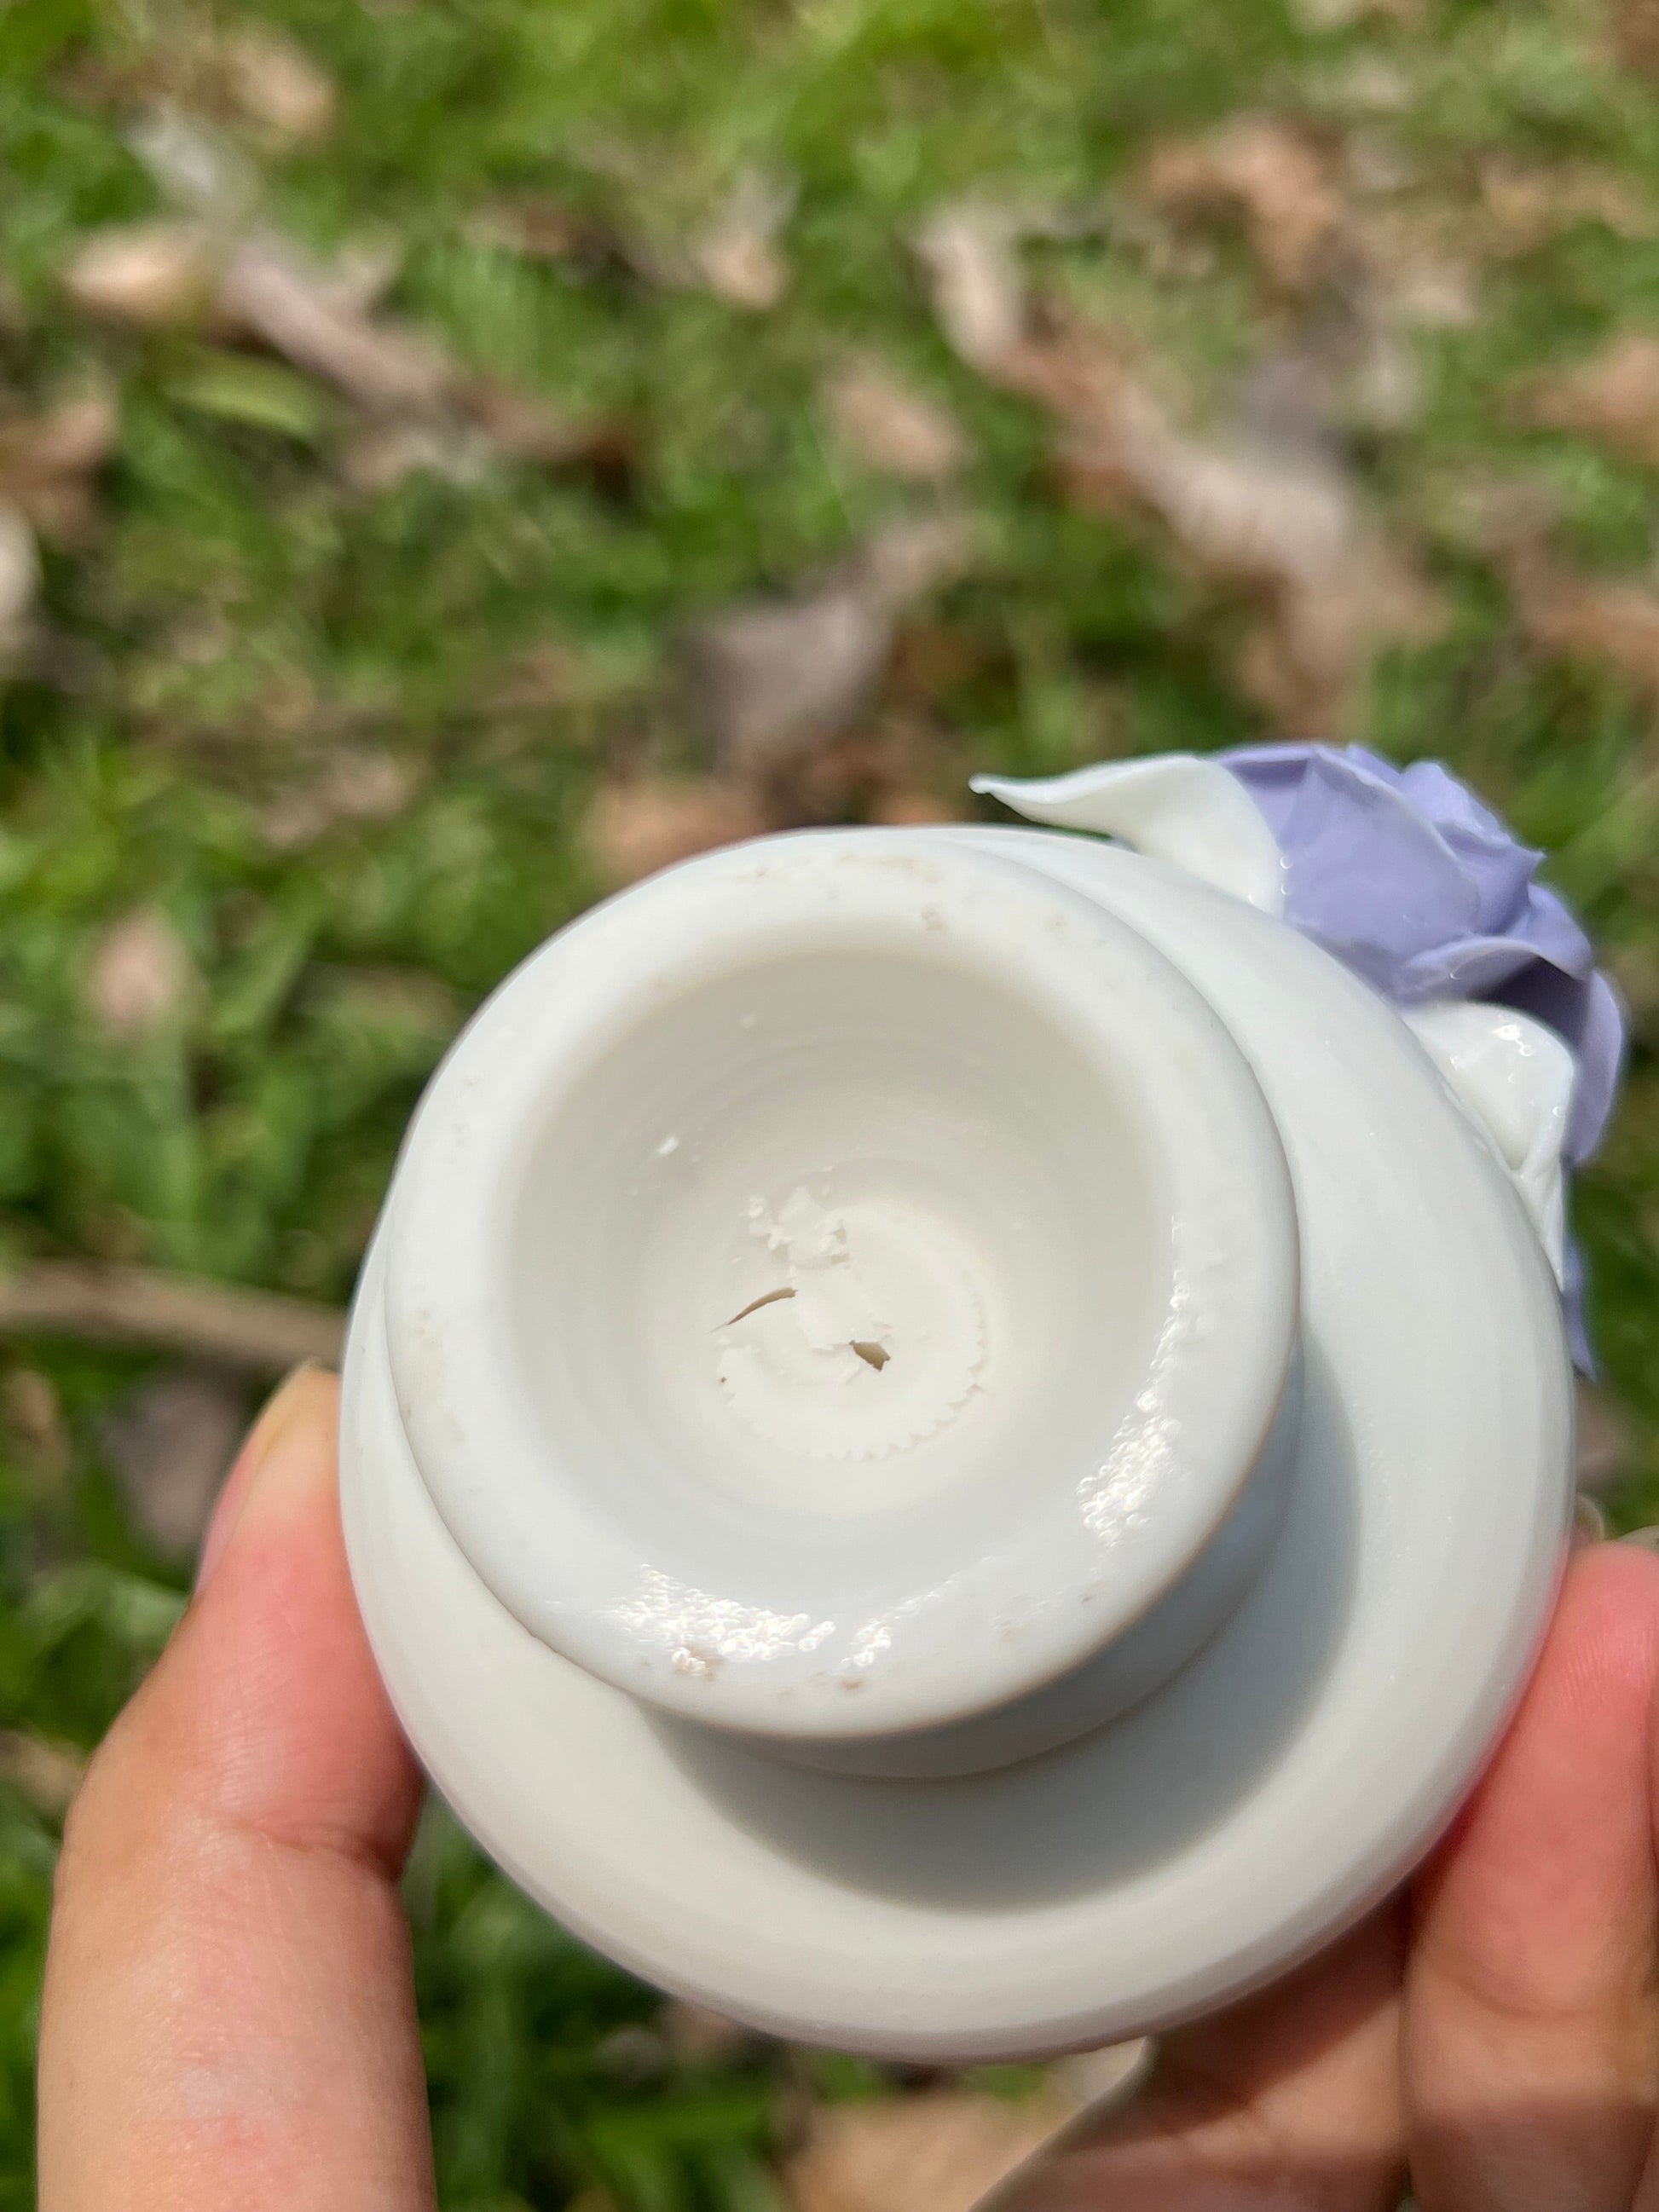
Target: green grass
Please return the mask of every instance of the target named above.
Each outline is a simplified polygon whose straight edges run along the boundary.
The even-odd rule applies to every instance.
[[[418,474],[372,495],[342,480],[344,405],[291,370],[204,341],[101,331],[66,308],[56,272],[89,228],[156,211],[108,88],[185,35],[165,5],[0,4],[0,390],[36,404],[89,373],[120,393],[121,431],[90,539],[46,551],[45,644],[0,691],[0,1252],[123,1256],[336,1299],[345,1297],[409,1107],[454,1025],[503,970],[599,889],[579,829],[595,779],[612,759],[694,767],[698,746],[677,689],[676,640],[701,611],[799,575],[919,501],[836,448],[817,386],[849,345],[877,349],[955,411],[973,444],[961,494],[982,520],[984,561],[925,618],[937,673],[902,703],[954,778],[981,764],[1048,772],[1109,750],[1207,746],[1267,732],[1233,674],[1237,611],[1144,527],[1067,510],[1046,466],[1046,426],[953,358],[934,325],[906,240],[922,214],[954,192],[1097,209],[1158,140],[1256,107],[1304,113],[1338,137],[1384,140],[1456,241],[1483,158],[1595,167],[1643,199],[1659,169],[1659,97],[1600,51],[1589,15],[1570,5],[1425,3],[1419,17],[1314,32],[1274,7],[1105,0],[301,0],[267,9],[339,82],[341,119],[327,142],[264,164],[267,214],[318,247],[386,236],[405,254],[392,303],[478,368],[631,428],[637,460],[625,485],[497,463],[465,485]],[[1609,1382],[1632,1431],[1627,1523],[1659,1507],[1659,1371],[1651,1358],[1659,1206],[1659,879],[1651,708],[1605,666],[1540,659],[1464,514],[1468,494],[1522,482],[1549,491],[1562,549],[1585,567],[1641,575],[1653,560],[1654,475],[1517,419],[1516,382],[1634,322],[1659,326],[1659,242],[1588,218],[1480,267],[1473,319],[1412,337],[1420,408],[1354,445],[1365,489],[1433,576],[1446,612],[1437,636],[1379,656],[1350,732],[1400,754],[1444,753],[1557,855],[1553,872],[1605,942],[1638,1017],[1626,1109],[1577,1200]],[[645,2039],[657,2001],[552,1929],[434,1816],[410,1878],[446,2204],[475,2212],[554,2207],[598,2187],[633,2212],[761,2212],[768,2151],[805,2079],[828,2094],[881,2087],[871,2071],[756,2052],[692,2063]],[[0,1723],[89,1746],[158,1650],[184,1585],[125,1526],[100,1443],[101,1419],[143,1363],[65,1346],[14,1349],[56,1386],[72,1441],[67,1471],[0,1435]],[[616,267],[544,267],[476,241],[475,210],[506,193],[541,193],[647,240],[684,236],[752,166],[796,179],[788,296],[763,317]],[[1036,251],[1051,284],[1134,331],[1201,414],[1285,331],[1235,239],[1195,273],[1160,275],[1109,222]],[[28,2075],[55,1827],[15,1791],[0,1795],[0,2209],[30,2203]],[[112,918],[148,902],[172,918],[201,977],[179,1017],[137,1048],[103,1038],[82,1011],[88,952]],[[392,756],[413,793],[397,817],[275,850],[260,825],[273,799],[345,747]],[[517,680],[536,655],[561,672],[539,691]]]

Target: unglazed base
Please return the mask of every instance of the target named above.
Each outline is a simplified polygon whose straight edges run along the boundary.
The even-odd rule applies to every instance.
[[[520,1885],[587,1940],[656,1983],[776,2033],[909,2059],[957,2062],[1118,2041],[1207,2008],[1275,1974],[1348,1924],[1404,1874],[1455,1808],[1522,1684],[1553,1594],[1571,1506],[1571,1395],[1554,1286],[1519,1199],[1399,1018],[1332,961],[1277,924],[1161,864],[1051,834],[966,830],[894,835],[1016,860],[1073,885],[1130,924],[1189,977],[1232,1033],[1267,1098],[1290,1167],[1302,1237],[1302,1425],[1284,1521],[1259,1578],[1200,1654],[1131,1711],[1077,1741],[997,1770],[944,1780],[872,1779],[804,1768],[638,1701],[555,1654],[492,1596],[448,1533],[410,1455],[386,1350],[382,1237],[365,1271],[349,1349],[342,1468],[347,1538],[366,1624],[415,1749],[466,1825]]]

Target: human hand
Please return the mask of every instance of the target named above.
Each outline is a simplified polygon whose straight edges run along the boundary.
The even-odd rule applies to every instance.
[[[381,1688],[351,1593],[339,1525],[334,1459],[338,1383],[321,1370],[301,1370],[270,1402],[237,1459],[208,1534],[198,1593],[165,1653],[94,1757],[66,1823],[44,1995],[40,2066],[40,2212],[421,2212],[436,2203],[407,1931],[397,1885],[422,1795],[420,1779]]]
[[[337,1385],[315,1371],[294,1378],[267,1410],[238,1462],[210,1534],[202,1583],[177,1636],[93,1763],[67,1828],[41,2028],[41,2212],[420,2212],[435,2201],[406,1933],[396,1886],[419,1799],[419,1779],[383,1694],[356,1613],[339,1532],[333,1449]],[[1164,2040],[1153,2078],[1134,2103],[1017,2180],[998,2212],[1392,2212],[1409,2175],[1425,2212],[1658,2212],[1659,1917],[1650,1741],[1659,1658],[1659,1558],[1626,1547],[1597,1547],[1575,1558],[1536,1678],[1479,1794],[1412,1891],[1285,1983]]]

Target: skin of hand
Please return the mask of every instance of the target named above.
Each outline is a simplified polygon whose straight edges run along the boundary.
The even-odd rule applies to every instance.
[[[198,1589],[171,1644],[93,1761],[66,1827],[42,2013],[40,2212],[428,2212],[436,2201],[399,1877],[421,1786],[378,1680],[352,1597],[340,1531],[335,1468],[336,1381],[307,1370],[274,1398],[238,1458],[210,1532]],[[1659,1556],[1605,1544],[1575,1555],[1536,1674],[1479,1790],[1413,1887],[1285,1982],[1164,2039],[1152,2081],[1134,2101],[1020,2172],[995,2198],[997,2212],[1392,2212],[1408,2185],[1423,2212],[1659,2212],[1659,1885],[1655,1860],[1654,1688],[1659,1675]]]

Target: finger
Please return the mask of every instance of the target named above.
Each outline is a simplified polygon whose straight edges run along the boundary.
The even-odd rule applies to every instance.
[[[1397,2058],[1398,2001],[1403,1950],[1401,1912],[1391,1906],[1275,1987],[1164,2039],[1152,2081],[1139,2098],[1079,2141],[1022,2172],[1006,2195],[994,2199],[995,2212],[1393,2212],[1405,2179]]]
[[[335,1478],[336,1382],[314,1370],[294,1378],[266,1412],[228,1487],[217,1558],[167,1652],[94,1760],[67,1826],[47,1971],[40,2048],[42,2212],[417,2212],[434,2201],[407,1938],[395,1883],[418,1802],[418,1779],[380,1686],[354,1604],[341,1540]]]
[[[1659,1902],[1654,1872],[1648,1729],[1659,1661],[1659,1559],[1625,1546],[1598,1546],[1573,1559],[1536,1673],[1516,1719],[1477,1795],[1419,1885],[1404,2032],[1414,2186],[1427,2212],[1628,2212],[1651,2132],[1659,2061]]]

